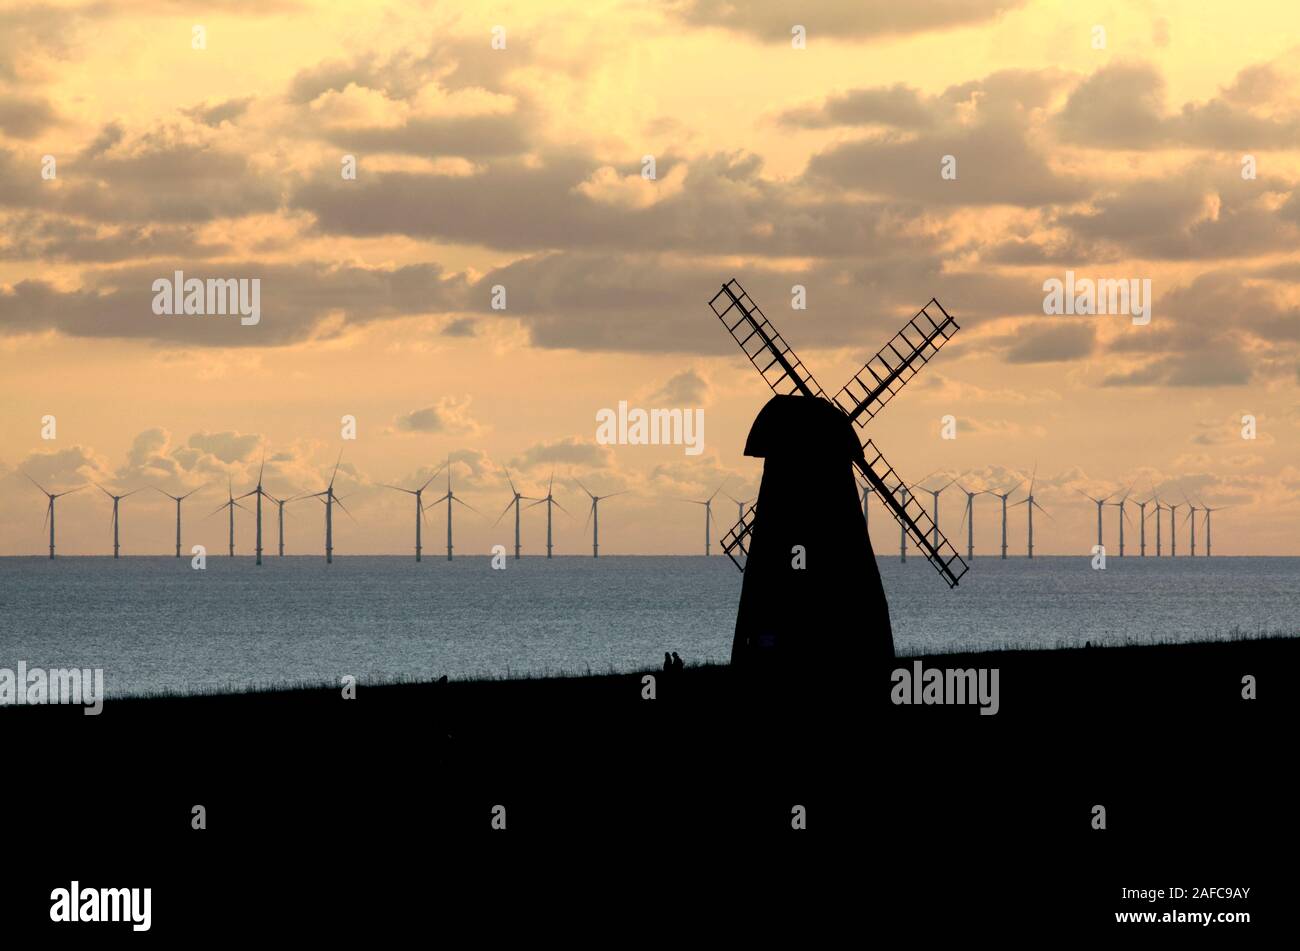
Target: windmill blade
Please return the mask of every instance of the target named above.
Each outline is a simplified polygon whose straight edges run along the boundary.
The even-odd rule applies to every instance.
[[[468,503],[459,498],[453,496],[452,501],[465,507],[484,518],[481,512]]]
[[[87,487],[84,485],[59,493],[53,494],[52,498],[58,498],[78,492]]]
[[[156,486],[152,486],[156,491],[174,501],[179,501],[187,496],[175,496]]]
[[[335,466],[332,471],[328,486],[332,487],[336,477],[339,466],[341,463],[342,450],[341,449]]]
[[[603,499],[601,500],[612,498],[624,494],[629,494],[632,490],[621,490],[599,498]]]
[[[110,498],[114,498],[113,494],[107,490],[100,484],[97,481],[92,483],[101,490],[104,494]]]
[[[498,517],[494,522],[494,525],[498,524],[505,514],[509,511],[512,506],[516,504],[515,500],[512,498],[511,502],[509,502]]]
[[[24,476],[43,493],[49,496],[50,494],[44,487],[25,472],[22,472]]]
[[[1055,521],[1053,516],[1035,500],[1032,504],[1034,508],[1038,510],[1050,520]]]
[[[180,500],[183,500],[207,487],[210,483],[205,483],[185,494],[180,496]]]
[[[335,496],[334,499],[334,503],[338,505],[354,522],[357,521],[350,511],[347,508],[339,497]]]
[[[50,497],[47,502],[47,506],[44,517],[42,527],[44,529],[48,523],[52,513],[54,498]]]
[[[536,506],[542,504],[548,500],[544,498],[538,500],[527,506],[524,508],[531,508]]]
[[[594,499],[597,497],[589,491],[581,481],[575,478],[575,482],[582,488],[584,492]]]
[[[204,517],[208,518],[220,512],[225,509],[229,506],[235,504],[233,501],[228,501],[227,503],[223,503],[216,509]]]
[[[832,401],[860,427],[864,427],[942,347],[961,327],[933,297],[876,355],[869,360],[835,396]]]
[[[824,396],[821,387],[775,328],[736,280],[732,279],[708,302],[711,308],[773,391],[779,395],[801,394],[808,396]]]
[[[553,504],[557,507],[563,512],[570,517],[573,515],[566,509],[556,500],[552,498],[551,500]]]
[[[592,515],[596,508],[597,503],[594,498],[593,498],[583,525],[584,530],[591,521]]]
[[[231,501],[229,504],[237,508],[247,512],[251,511],[247,506],[242,505],[237,501]]]

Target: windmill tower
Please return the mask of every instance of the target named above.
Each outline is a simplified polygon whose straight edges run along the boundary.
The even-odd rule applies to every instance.
[[[426,509],[422,500],[422,493],[442,469],[441,465],[422,486],[414,490],[390,484],[381,484],[385,487],[412,495],[415,501],[416,510],[415,515],[415,560],[420,563],[422,551],[422,522],[428,518],[425,514]]]
[[[1140,549],[1140,557],[1146,557],[1146,535],[1145,530],[1146,518],[1145,509],[1147,505],[1151,503],[1153,498],[1133,503],[1139,507]]]
[[[1079,494],[1088,499],[1097,505],[1097,545],[1104,547],[1103,536],[1103,523],[1102,519],[1103,507],[1114,494],[1101,498],[1095,498],[1080,490],[1076,490]]]
[[[757,416],[744,451],[766,459],[758,501],[722,540],[723,549],[744,574],[732,663],[748,663],[773,654],[800,656],[798,613],[803,612],[803,597],[789,598],[790,585],[800,585],[814,600],[842,598],[846,583],[860,590],[866,578],[866,624],[880,656],[894,656],[887,605],[864,522],[856,524],[857,498],[851,463],[951,587],[968,568],[914,498],[900,500],[889,486],[906,486],[869,438],[863,443],[851,427],[863,428],[960,328],[933,298],[831,400],[743,288],[733,278],[710,301],[710,307],[775,394]],[[811,545],[806,571],[790,572],[791,542]],[[800,492],[827,486],[830,493],[803,498]]]
[[[1027,498],[1012,506],[1027,505],[1028,538],[1027,547],[1027,557],[1032,559],[1034,546],[1033,541],[1033,513],[1036,508],[1051,519],[1050,513],[1035,501],[1033,491],[1036,480],[1036,465],[1030,482]]]
[[[907,552],[907,527],[905,523],[900,520],[900,562],[905,564]],[[906,486],[900,483],[896,488],[901,506],[906,510],[908,498],[908,491]]]
[[[1156,558],[1162,557],[1162,522],[1161,517],[1162,511],[1165,507],[1157,495],[1153,492],[1153,499],[1155,503],[1156,527]]]
[[[1022,479],[1010,490],[1004,493],[989,493],[1001,500],[1001,560],[1006,560],[1008,547],[1007,540],[1007,503],[1009,496],[1015,492],[1023,483]]]
[[[567,511],[553,496],[553,485],[554,473],[552,472],[548,485],[547,495],[530,504],[529,508],[545,503],[547,507],[547,541],[546,546],[548,559],[552,558],[553,554],[552,534],[553,520],[552,506],[558,507],[568,515]]]
[[[175,558],[182,558],[181,502],[185,499],[199,491],[206,486],[202,486],[182,495],[178,496],[173,495],[155,486],[155,490],[176,502],[176,527]]]
[[[942,492],[957,482],[956,477],[937,490],[921,489],[923,493],[931,495],[933,500],[933,510],[932,518],[934,527],[933,532],[932,543],[937,546],[938,541],[939,509],[939,497]],[[916,489],[921,483],[915,483],[908,488]]]
[[[320,492],[297,496],[299,500],[311,498],[318,498],[325,507],[325,547],[327,564],[332,564],[334,547],[332,527],[333,519],[333,507],[336,503],[345,513],[352,517],[350,513],[343,504],[341,498],[334,493],[334,485],[341,462],[342,451],[341,450],[326,488]]]
[[[86,486],[80,486],[71,490],[58,493],[50,493],[28,475],[24,474],[46,497],[48,501],[44,523],[48,523],[49,529],[49,557],[52,561],[55,557],[55,516],[54,503],[57,498],[79,491]]]
[[[433,502],[435,505],[445,501],[447,505],[447,561],[453,560],[453,503],[461,505],[480,515],[479,511],[455,495],[452,485],[452,461],[449,455],[446,465],[447,475],[447,493]]]
[[[1211,507],[1202,505],[1202,510],[1205,517],[1205,557],[1211,557],[1211,514],[1215,511],[1221,511],[1228,507],[1224,506],[1218,507]]]
[[[753,500],[752,498],[743,501],[738,500],[726,493],[723,493],[734,503],[738,505],[738,520],[743,519],[745,514],[745,506],[750,504]],[[864,519],[866,512],[866,496],[864,489],[863,501]]]
[[[1167,507],[1170,513],[1171,534],[1170,543],[1170,557],[1176,557],[1176,537],[1177,531],[1176,510],[1182,506],[1174,504]]]
[[[718,489],[705,500],[678,499],[692,504],[701,504],[704,508],[704,553],[706,557],[711,556],[711,542],[710,521],[715,520],[711,509],[712,501],[721,490],[722,484]]]
[[[512,492],[512,499],[503,510],[494,524],[498,523],[508,510],[513,506],[515,510],[515,540],[514,544],[515,554],[515,559],[519,560],[521,556],[520,505],[520,500],[541,501],[533,497],[524,496],[514,486],[507,469],[506,476]]]
[[[591,504],[588,515],[588,520],[592,523],[593,533],[593,557],[598,557],[599,552],[598,535],[598,503],[602,500],[625,494],[626,489],[606,496],[598,496],[591,493],[579,480],[579,485],[591,500]]]
[[[262,535],[262,497],[273,498],[264,491],[262,482],[265,459],[263,454],[256,485],[254,489],[238,498],[242,499],[252,496],[256,497],[256,540],[255,545],[256,565],[261,567],[263,554]]]
[[[112,500],[113,557],[117,560],[120,556],[119,535],[119,505],[121,500],[143,490],[137,489],[122,495],[113,494],[96,482],[95,485],[108,497]]]
[[[967,561],[973,560],[973,498],[980,494],[987,494],[987,490],[982,490],[975,492],[969,490],[955,480],[953,481],[966,496],[966,503],[963,515],[963,524],[967,526],[968,538],[968,544]],[[1005,533],[1004,535],[1003,557],[1005,558]]]
[[[1131,521],[1126,512],[1126,504],[1131,494],[1132,484],[1118,502],[1108,502],[1108,504],[1119,509],[1119,549],[1118,553],[1119,557],[1124,557],[1125,553],[1125,521]]]
[[[240,504],[233,495],[233,483],[228,478],[228,500],[207,516],[210,517],[225,509],[229,509],[229,543],[228,556],[233,558],[235,550],[235,532],[234,509],[238,508],[247,511],[246,507]]]

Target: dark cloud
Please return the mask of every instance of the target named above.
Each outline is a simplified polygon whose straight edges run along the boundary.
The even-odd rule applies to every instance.
[[[31,138],[60,123],[60,118],[50,102],[44,98],[23,96],[0,93],[0,132],[13,138],[26,139]]]
[[[893,86],[854,90],[831,96],[820,106],[798,108],[786,111],[779,116],[779,121],[787,125],[804,128],[820,128],[875,124],[917,129],[929,128],[938,122],[937,109],[915,89],[900,83]]]
[[[985,22],[1024,5],[1024,0],[911,0],[905,3],[895,3],[890,0],[862,0],[850,4],[829,0],[808,0],[793,7],[782,0],[750,0],[740,3],[729,0],[678,0],[670,8],[672,13],[691,25],[699,27],[718,27],[748,34],[764,42],[790,43],[792,26],[801,23],[808,31],[810,47],[815,42],[869,38],[949,29]]]
[[[528,122],[517,113],[459,116],[433,116],[413,118],[396,127],[332,128],[323,134],[326,139],[338,146],[359,151],[403,153],[429,157],[450,156],[477,158],[519,154],[527,150],[529,143]]]
[[[226,121],[232,121],[242,116],[253,102],[255,97],[235,98],[212,104],[205,104],[183,111],[189,116],[207,125],[215,127]]]
[[[0,259],[23,260],[56,260],[86,263],[107,263],[154,257],[197,259],[230,254],[233,249],[229,244],[202,242],[197,228],[186,226],[125,225],[115,227],[93,225],[76,219],[26,213],[11,215],[4,219],[4,237],[0,239]]]
[[[1088,317],[1066,318],[1053,317],[1025,325],[1014,333],[993,338],[988,344],[1002,351],[1005,362],[1017,364],[1060,362],[1086,358],[1092,354],[1096,345],[1096,329],[1090,322],[1096,318]]]
[[[663,386],[650,395],[650,399],[661,401],[665,404],[673,406],[701,406],[708,402],[712,389],[710,383],[693,367],[672,376]]]

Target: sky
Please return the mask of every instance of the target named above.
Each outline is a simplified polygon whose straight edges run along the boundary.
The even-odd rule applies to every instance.
[[[171,494],[187,492],[185,542],[224,551],[226,491],[249,492],[263,463],[266,491],[281,497],[323,490],[341,453],[336,488],[354,518],[335,521],[338,554],[406,553],[413,547],[412,500],[385,485],[417,487],[452,460],[457,551],[476,554],[513,543],[507,474],[526,496],[541,496],[554,479],[557,554],[590,552],[587,494],[625,493],[600,504],[602,554],[701,553],[704,509],[680,500],[715,496],[714,544],[757,488],[763,462],[742,455],[750,422],[771,393],[707,306],[724,281],[737,278],[828,392],[835,392],[932,296],[963,328],[864,431],[908,481],[1003,492],[1034,478],[1036,554],[1091,554],[1097,510],[1082,494],[1178,502],[1179,551],[1188,550],[1187,505],[1213,506],[1214,554],[1300,554],[1300,257],[1300,77],[1294,64],[1300,9],[1288,3],[917,1],[908,2],[477,3],[102,2],[0,6],[0,555],[40,554],[47,544],[41,492],[88,486],[56,503],[61,553],[110,554],[110,501],[92,482],[120,493],[124,554],[170,553],[175,537]],[[598,443],[597,414],[619,406],[704,411],[704,448]],[[155,280],[185,277],[260,281],[260,317],[155,314]],[[1150,317],[1045,313],[1045,283],[1068,275],[1150,286]],[[323,508],[310,498],[288,506],[287,551],[323,553]],[[975,497],[976,555],[999,545],[998,503]],[[965,553],[964,496],[942,495],[941,528]],[[870,527],[878,553],[897,551],[897,526],[874,502]],[[544,546],[544,507],[524,512],[524,551]],[[425,546],[435,552],[445,532],[445,505],[428,512]],[[1011,552],[1024,553],[1025,506],[1011,509]],[[252,549],[252,519],[239,511],[238,550]],[[1119,509],[1106,509],[1105,544],[1115,552]],[[430,501],[447,491],[444,470],[427,490]]]

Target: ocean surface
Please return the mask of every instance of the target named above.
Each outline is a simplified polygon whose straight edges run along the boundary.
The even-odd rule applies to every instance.
[[[251,557],[213,557],[203,571],[191,569],[189,558],[0,557],[0,668],[103,667],[108,696],[164,690],[186,692],[299,682],[336,683],[346,673],[365,681],[637,669],[662,663],[663,651],[676,650],[688,662],[728,660],[742,575],[726,557],[528,557],[493,571],[488,557],[428,558],[342,556],[329,566],[318,556],[269,557],[259,569]],[[1095,642],[1214,639],[1241,632],[1300,633],[1300,558],[1110,558],[1106,571],[1092,570],[1089,556],[998,559],[977,557],[959,587],[951,590],[925,560],[880,558],[899,654],[1013,646],[1043,648]],[[852,637],[854,592],[848,590],[842,617],[810,617],[808,622],[841,625]]]

